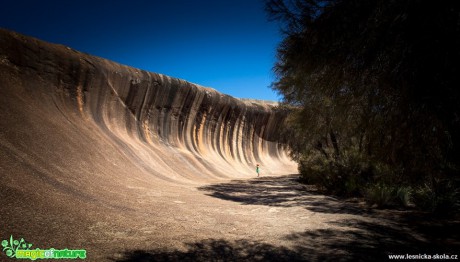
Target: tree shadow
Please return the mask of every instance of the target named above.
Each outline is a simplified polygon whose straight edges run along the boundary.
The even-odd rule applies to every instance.
[[[298,175],[290,175],[279,177],[264,177],[248,180],[234,180],[230,182],[210,185],[197,188],[200,190],[206,192],[207,195],[221,199],[249,205],[262,205],[280,207],[291,207],[300,206],[314,212],[347,214],[362,215],[371,215],[373,211],[363,206],[359,207],[354,203],[350,203],[317,193],[311,190],[307,190],[307,186],[298,182]]]
[[[424,254],[431,255],[440,254],[457,255],[460,248],[458,242],[453,241],[436,242],[415,232],[411,233],[406,229],[397,228],[391,222],[384,224],[356,219],[345,219],[337,221],[330,222],[334,227],[326,229],[310,230],[292,233],[283,237],[285,241],[292,243],[289,248],[244,239],[233,241],[221,239],[210,239],[187,244],[184,250],[175,249],[139,250],[126,251],[123,258],[110,260],[121,262],[144,261],[389,261],[389,255],[415,255]]]
[[[364,210],[355,203],[351,203],[322,195],[306,189],[304,185],[297,182],[297,175],[282,177],[266,177],[249,180],[237,180],[226,183],[211,185],[199,188],[211,196],[230,201],[251,205],[263,205],[281,207],[290,207],[301,206],[316,212],[353,214],[362,216],[356,216],[333,220],[326,222],[330,227],[291,233],[280,238],[288,247],[275,245],[244,239],[237,240],[215,239],[209,239],[185,244],[185,249],[167,249],[131,250],[125,251],[123,259],[110,259],[119,262],[142,261],[389,261],[389,255],[416,255],[423,254],[431,255],[440,254],[459,255],[460,246],[459,237],[460,222],[456,220],[448,221],[427,218],[423,213],[411,212],[399,212],[387,211],[382,213],[369,210]]]
[[[333,257],[339,260],[354,261],[389,261],[389,255],[396,254],[407,255],[405,254],[415,255],[424,254],[431,255],[440,254],[457,255],[460,248],[459,241],[438,241],[433,239],[431,235],[426,235],[410,230],[397,227],[393,224],[384,225],[379,222],[371,222],[355,219],[345,219],[347,220],[334,221],[329,223],[339,227],[334,229],[323,229],[290,234],[284,238],[295,243],[295,250],[301,253],[315,251],[316,255],[315,259],[323,260],[327,260],[331,258],[330,253],[334,253]],[[322,252],[327,249],[329,252]]]
[[[112,261],[124,262],[145,261],[305,261],[305,257],[301,254],[284,247],[279,247],[263,243],[245,240],[229,241],[221,239],[211,239],[193,243],[186,243],[186,251],[176,250],[137,250],[125,252],[124,258]]]
[[[431,247],[435,247],[437,249],[441,249],[445,248],[448,250],[453,248],[450,247],[455,247],[455,249],[459,254],[460,246],[460,218],[458,217],[447,218],[428,216],[423,213],[412,212],[399,217],[399,223],[403,225],[411,232],[415,232],[428,241]]]

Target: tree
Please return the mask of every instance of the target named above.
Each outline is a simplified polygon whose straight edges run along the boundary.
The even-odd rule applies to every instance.
[[[366,1],[362,0],[268,0],[265,7],[271,18],[282,22],[285,37],[278,49],[278,60],[274,68],[277,78],[272,87],[284,97],[284,102],[299,108],[291,118],[291,132],[296,132],[297,141],[291,144],[301,165],[311,165],[312,155],[316,155],[326,165],[342,165],[337,172],[343,174],[356,172],[356,168],[345,168],[351,160],[359,163],[359,173],[375,176],[390,172],[403,181],[425,180],[433,181],[440,177],[458,177],[460,160],[455,156],[459,155],[460,131],[460,77],[460,11],[459,4],[454,2],[435,3],[431,1],[415,0]],[[299,136],[303,139],[301,143],[297,143]]]

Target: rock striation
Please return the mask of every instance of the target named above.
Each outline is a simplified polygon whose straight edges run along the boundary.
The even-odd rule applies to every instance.
[[[128,176],[131,171],[149,174],[151,178],[178,183],[190,183],[222,177],[232,178],[254,176],[256,163],[261,163],[263,175],[285,174],[295,172],[295,165],[287,155],[287,148],[280,142],[279,127],[284,121],[285,113],[278,111],[273,103],[238,99],[183,80],[126,66],[76,51],[68,47],[45,42],[2,29],[0,33],[0,77],[1,131],[0,150],[3,156],[0,163],[12,172],[18,163],[30,173],[34,170],[57,177],[69,172],[78,177],[100,172],[124,172]]]

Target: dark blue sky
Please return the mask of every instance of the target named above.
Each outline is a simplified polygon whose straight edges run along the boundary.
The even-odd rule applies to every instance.
[[[281,40],[278,24],[267,21],[262,0],[191,0],[143,1],[139,0],[119,1],[76,0],[72,1],[8,0],[3,2],[0,11],[0,27],[12,30],[50,42],[63,44],[84,52],[142,69],[184,79],[205,86],[212,87],[222,92],[236,97],[272,100],[278,100],[277,96],[268,86],[275,79],[271,69],[275,61],[276,47]]]

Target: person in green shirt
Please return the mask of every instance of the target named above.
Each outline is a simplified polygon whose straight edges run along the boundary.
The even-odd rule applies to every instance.
[[[257,177],[259,177],[260,169],[259,164],[257,164],[256,167]]]

